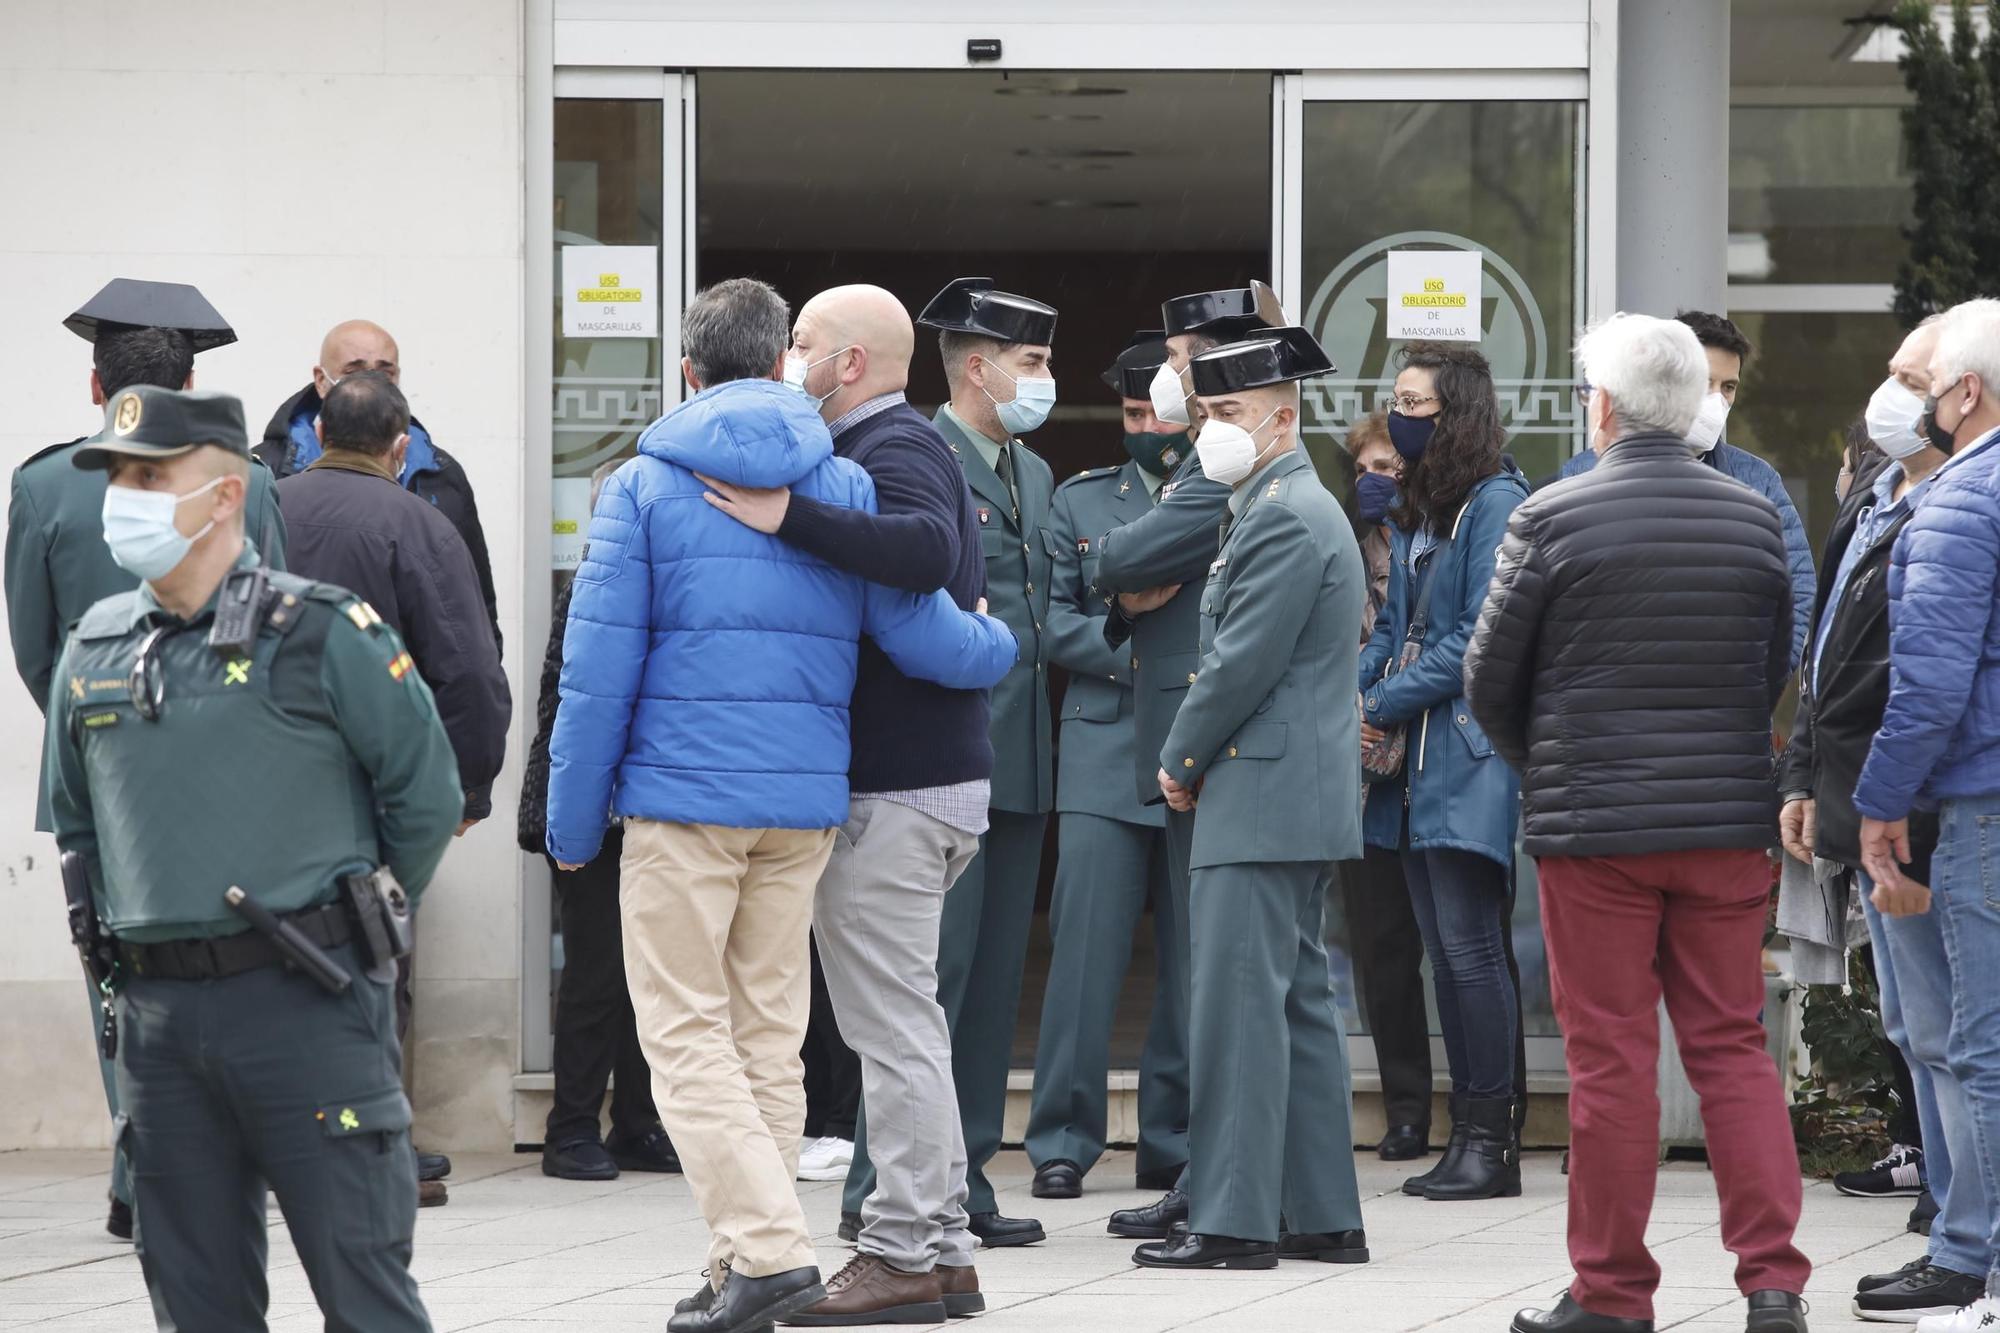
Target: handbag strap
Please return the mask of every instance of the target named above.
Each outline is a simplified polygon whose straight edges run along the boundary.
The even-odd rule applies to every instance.
[[[1411,619],[1406,639],[1421,642],[1427,637],[1432,595],[1437,581],[1436,575],[1439,564],[1449,552],[1453,539],[1452,535],[1448,535],[1430,551],[1431,558],[1423,572],[1422,580],[1423,584],[1416,607]]]

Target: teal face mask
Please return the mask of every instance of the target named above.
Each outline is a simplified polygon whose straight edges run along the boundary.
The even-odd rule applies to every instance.
[[[1144,470],[1154,476],[1163,479],[1167,479],[1186,456],[1189,447],[1185,430],[1166,432],[1127,432],[1124,436],[1124,446],[1129,456]]]

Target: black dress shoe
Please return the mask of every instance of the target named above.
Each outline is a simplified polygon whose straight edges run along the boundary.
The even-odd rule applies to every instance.
[[[1278,1267],[1279,1258],[1276,1243],[1187,1232],[1181,1232],[1164,1240],[1141,1245],[1134,1251],[1133,1260],[1138,1266],[1174,1269],[1266,1269]]]
[[[604,1145],[615,1163],[622,1169],[644,1172],[680,1174],[683,1168],[664,1128],[657,1123],[638,1137],[614,1136]]]
[[[1281,1234],[1276,1245],[1280,1259],[1310,1260],[1338,1264],[1366,1264],[1370,1257],[1364,1230],[1355,1229],[1336,1233]]]
[[[1166,1191],[1174,1188],[1178,1185],[1185,1166],[1177,1166],[1138,1171],[1135,1173],[1134,1188],[1144,1191]]]
[[[1028,1245],[1042,1242],[1047,1238],[1042,1224],[1036,1219],[1004,1217],[996,1211],[969,1214],[968,1229],[987,1248],[997,1248]]]
[[[110,1201],[106,1225],[106,1232],[119,1240],[130,1241],[134,1238],[133,1214],[130,1205],[113,1197]]]
[[[853,1243],[858,1241],[863,1222],[860,1214],[842,1211],[836,1233],[838,1239],[844,1242]]]
[[[1568,1292],[1564,1292],[1553,1308],[1548,1310],[1530,1309],[1519,1311],[1512,1321],[1512,1333],[1654,1333],[1653,1320],[1624,1318],[1595,1314],[1580,1307]]]
[[[703,1283],[696,1293],[677,1302],[674,1309],[675,1315],[703,1312],[711,1308],[719,1296],[719,1292],[711,1280],[709,1270],[703,1270]],[[727,1269],[723,1274],[723,1281],[727,1281]]]
[[[1076,1164],[1067,1160],[1057,1159],[1044,1164],[1036,1169],[1031,1190],[1032,1197],[1051,1199],[1076,1199],[1082,1196],[1082,1172]]]
[[[732,1271],[719,1294],[707,1308],[677,1313],[668,1320],[669,1333],[756,1333],[772,1323],[821,1300],[826,1293],[818,1268],[809,1266],[754,1279]]]
[[[1405,1161],[1421,1159],[1429,1154],[1428,1124],[1403,1124],[1391,1126],[1376,1149],[1379,1159],[1387,1161]]]
[[[417,1177],[419,1181],[431,1181],[442,1180],[451,1174],[452,1167],[449,1157],[443,1154],[424,1152],[417,1152]]]
[[[579,1181],[606,1181],[618,1179],[620,1168],[600,1142],[593,1138],[544,1145],[542,1157],[542,1173],[550,1177]]]
[[[1109,1235],[1137,1239],[1166,1239],[1175,1224],[1183,1224],[1188,1220],[1190,1208],[1188,1195],[1179,1189],[1170,1189],[1162,1199],[1150,1206],[1115,1211],[1110,1217],[1107,1229]]]
[[[1913,1206],[1906,1228],[1909,1232],[1927,1237],[1931,1235],[1933,1224],[1941,1211],[1933,1193],[1927,1187]]]
[[[1808,1333],[1806,1318],[1807,1307],[1802,1297],[1796,1294],[1773,1289],[1751,1292],[1747,1298],[1748,1310],[1746,1333]]]

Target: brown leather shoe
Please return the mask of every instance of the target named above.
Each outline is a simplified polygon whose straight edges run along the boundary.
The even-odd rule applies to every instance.
[[[954,1266],[939,1263],[933,1271],[939,1280],[944,1306],[949,1317],[958,1318],[985,1312],[986,1304],[980,1290],[976,1270],[972,1265]]]
[[[448,1201],[448,1191],[445,1182],[441,1180],[420,1180],[418,1184],[419,1196],[419,1207],[444,1206]]]
[[[827,1297],[782,1321],[788,1325],[813,1327],[876,1324],[937,1324],[948,1318],[938,1273],[904,1273],[876,1255],[858,1254],[826,1283]]]

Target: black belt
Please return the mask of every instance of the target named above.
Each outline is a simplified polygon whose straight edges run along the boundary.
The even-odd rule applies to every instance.
[[[175,940],[150,943],[117,942],[119,963],[133,976],[150,979],[202,980],[223,978],[286,962],[276,945],[254,930],[224,937]],[[336,903],[281,915],[314,943],[329,949],[347,944],[351,936],[350,920],[343,905]]]

